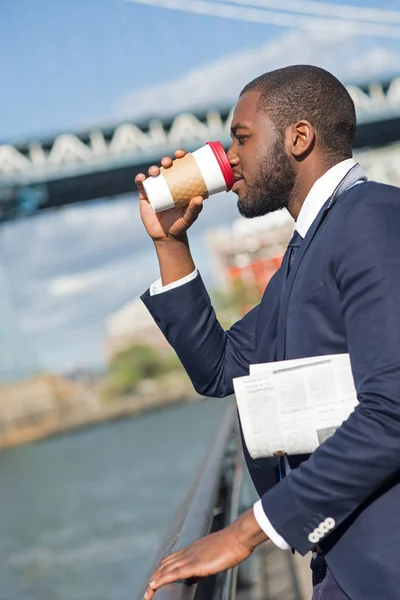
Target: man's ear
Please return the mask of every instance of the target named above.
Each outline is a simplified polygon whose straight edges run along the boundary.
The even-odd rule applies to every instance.
[[[301,120],[291,126],[288,131],[288,135],[287,139],[289,144],[289,150],[293,157],[294,157],[298,160],[305,158],[313,148],[315,144],[315,131],[313,126],[307,120]]]

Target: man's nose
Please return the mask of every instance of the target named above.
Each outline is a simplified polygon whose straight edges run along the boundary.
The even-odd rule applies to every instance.
[[[227,157],[231,166],[234,167],[238,165],[239,163],[239,158],[236,152],[234,152],[233,147],[233,142],[227,152]]]

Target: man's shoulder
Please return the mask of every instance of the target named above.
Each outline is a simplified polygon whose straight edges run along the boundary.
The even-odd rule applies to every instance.
[[[361,183],[357,183],[347,190],[347,194],[344,194],[344,196],[359,195],[365,197],[371,198],[375,198],[383,196],[395,196],[400,197],[400,188],[392,185],[370,180],[368,180]]]
[[[347,218],[358,218],[361,213],[367,213],[371,215],[378,213],[382,214],[388,209],[398,209],[400,218],[400,188],[387,184],[374,181],[366,181],[360,184],[356,184],[344,193],[337,203],[338,208],[337,215]]]
[[[368,180],[360,184],[360,190],[370,193],[374,193],[378,191],[383,193],[394,194],[400,194],[400,188],[396,186],[385,183],[379,182],[372,180]],[[355,189],[358,186],[354,186]]]
[[[337,203],[337,209],[332,217],[331,223],[336,234],[336,244],[340,247],[343,241],[343,249],[349,246],[367,242],[376,244],[378,239],[380,244],[399,243],[400,239],[398,232],[400,228],[400,188],[386,184],[372,181],[368,181],[356,185],[343,194]]]

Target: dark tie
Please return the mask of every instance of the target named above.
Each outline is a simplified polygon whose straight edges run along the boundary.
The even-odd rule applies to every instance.
[[[294,262],[296,254],[301,243],[303,239],[301,235],[295,230],[291,239],[288,245],[289,253],[290,251],[289,257],[288,274]]]
[[[288,275],[293,264],[295,259],[296,254],[298,250],[303,239],[301,235],[295,230],[289,243],[288,246],[289,257],[287,275]],[[278,482],[281,480],[287,475],[286,470],[286,466],[284,456],[280,456],[278,465],[276,473]],[[283,290],[285,286],[285,282],[283,283]]]

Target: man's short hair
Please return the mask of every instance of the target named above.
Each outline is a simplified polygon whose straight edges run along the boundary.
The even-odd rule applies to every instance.
[[[320,144],[329,154],[347,157],[352,156],[352,148],[356,127],[356,117],[354,104],[348,92],[342,83],[329,72],[319,67],[308,65],[294,65],[268,72],[251,81],[242,91],[240,96],[249,91],[257,91],[261,92],[258,109],[267,113],[279,132],[283,133],[286,128],[302,119],[309,121],[317,131],[317,139]]]

